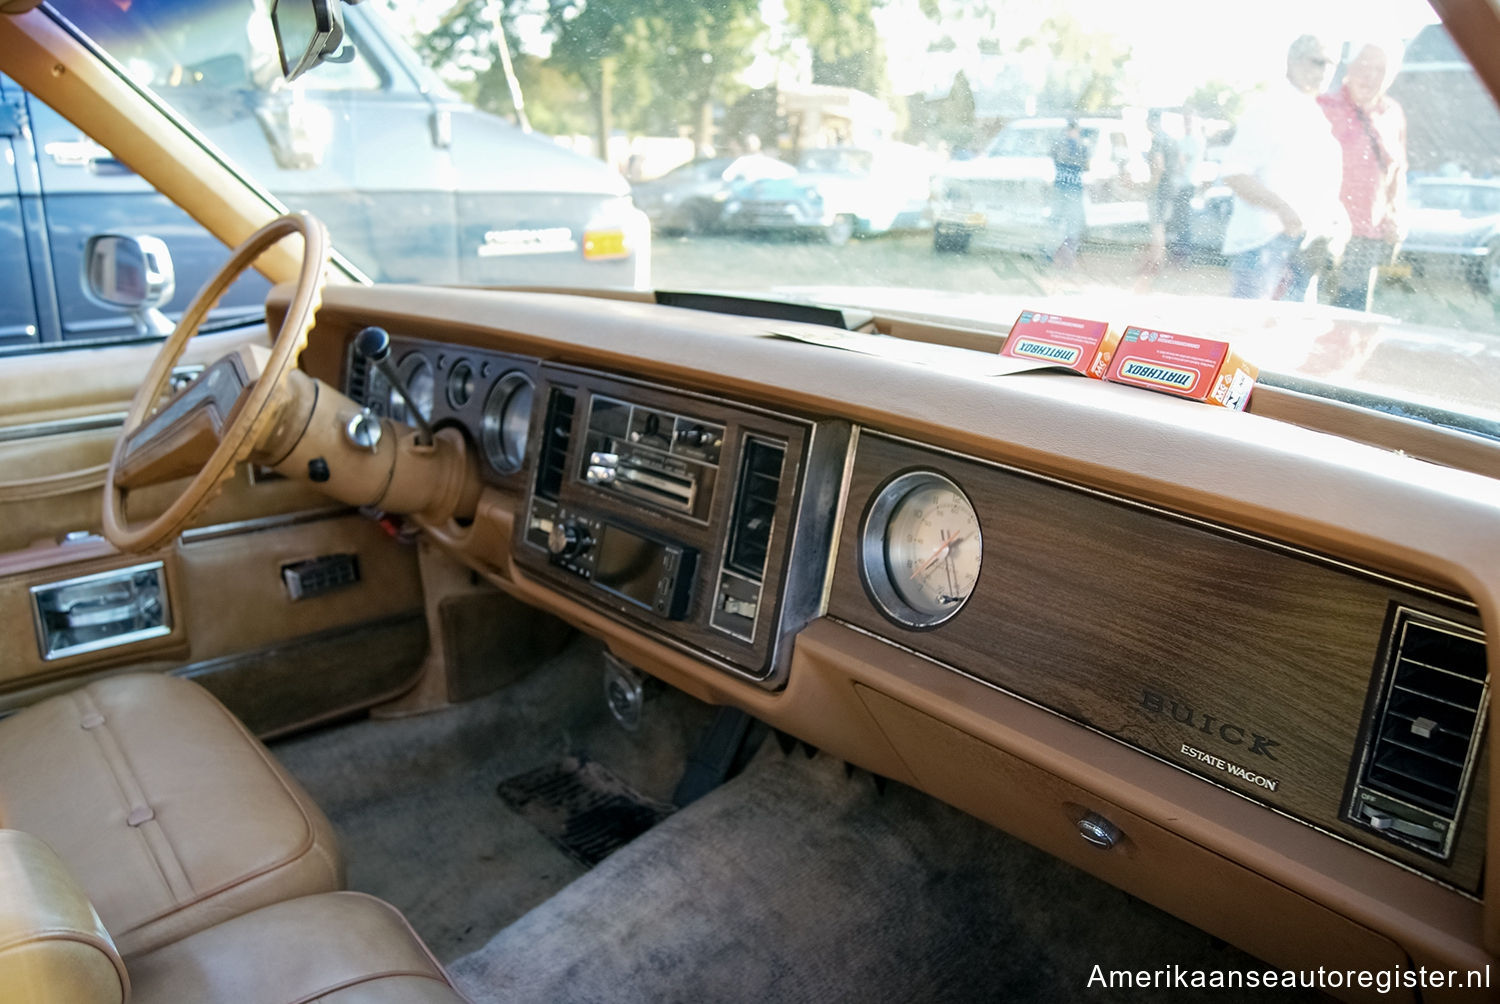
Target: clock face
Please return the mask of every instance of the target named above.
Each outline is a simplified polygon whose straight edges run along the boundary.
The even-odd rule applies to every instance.
[[[862,554],[864,579],[878,605],[887,616],[903,626],[925,628],[942,623],[957,613],[975,589],[982,563],[982,535],[972,503],[952,481],[934,472],[919,471],[902,475],[883,487],[871,506],[862,537]]]

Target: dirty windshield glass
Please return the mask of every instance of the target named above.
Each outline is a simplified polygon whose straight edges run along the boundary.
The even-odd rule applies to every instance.
[[[1025,308],[1232,338],[1270,374],[1413,414],[1452,413],[1494,420],[1500,397],[1500,113],[1479,78],[1423,0],[1261,3],[1123,4],[1093,0],[1038,4],[990,0],[376,0],[344,7],[347,44],[337,57],[291,84],[282,81],[264,0],[56,1],[63,14],[280,202],[322,216],[347,258],[375,280],[733,291],[1006,326]]]

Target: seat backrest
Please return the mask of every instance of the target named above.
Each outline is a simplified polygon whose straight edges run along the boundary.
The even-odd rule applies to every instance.
[[[12,1004],[52,1004],[66,1001],[81,1004],[126,1004],[129,997],[128,975],[116,947],[80,886],[54,852],[39,839],[21,831],[0,829],[0,1000]]]

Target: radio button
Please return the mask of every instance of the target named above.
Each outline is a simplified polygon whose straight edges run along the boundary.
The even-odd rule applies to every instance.
[[[549,553],[557,558],[572,557],[583,553],[589,549],[595,541],[590,537],[587,527],[579,521],[555,521],[548,536],[547,545]]]

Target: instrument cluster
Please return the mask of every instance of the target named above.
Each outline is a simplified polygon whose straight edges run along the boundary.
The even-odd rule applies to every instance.
[[[537,369],[536,360],[465,348],[436,345],[400,337],[392,338],[392,354],[396,373],[404,383],[407,396],[433,426],[459,425],[467,429],[484,461],[488,477],[507,481],[520,473],[525,464],[531,433]],[[350,355],[346,391],[373,413],[415,427],[419,424],[400,392],[375,368]]]

